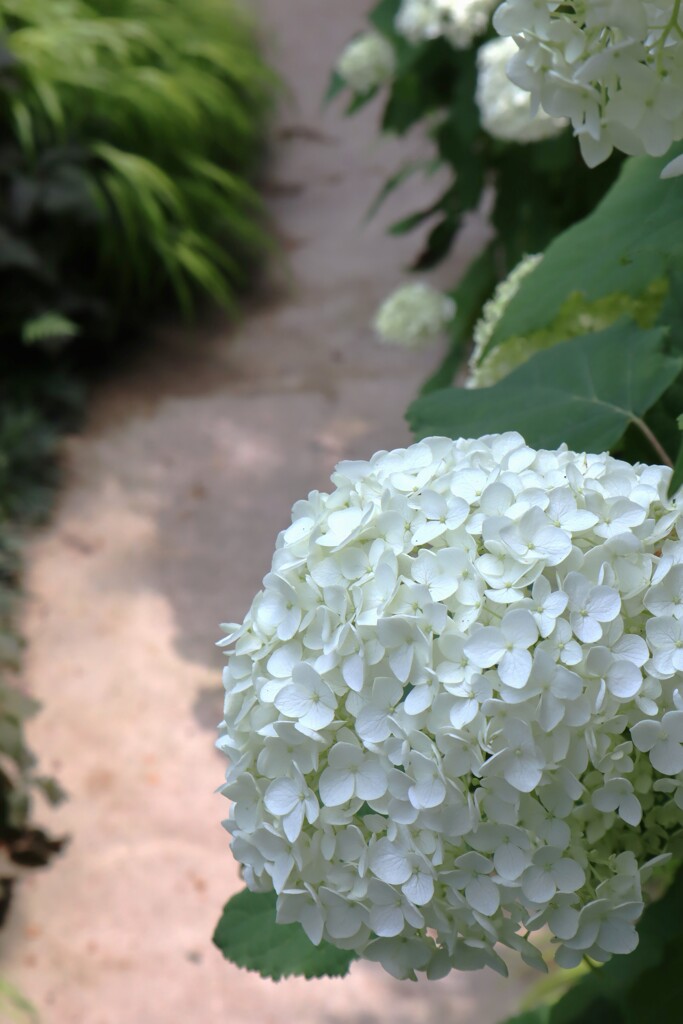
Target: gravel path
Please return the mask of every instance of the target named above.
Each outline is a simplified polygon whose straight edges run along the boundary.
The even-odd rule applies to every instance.
[[[274,56],[291,93],[280,115],[269,185],[270,209],[287,258],[277,268],[271,297],[232,328],[220,320],[193,336],[170,329],[127,370],[97,394],[85,432],[65,446],[66,482],[53,523],[29,547],[26,685],[46,706],[30,732],[45,771],[55,771],[71,795],[64,808],[42,814],[45,824],[72,837],[67,853],[45,871],[25,879],[3,942],[0,970],[37,1005],[43,1024],[256,1024],[293,1019],[300,1024],[411,1024],[470,1021],[491,1024],[516,1007],[521,985],[486,974],[454,976],[435,984],[396,983],[374,965],[356,964],[347,980],[272,983],[226,964],[209,940],[221,906],[241,885],[219,822],[227,807],[215,792],[225,768],[212,743],[220,715],[218,621],[240,619],[269,564],[276,533],[286,524],[291,503],[314,487],[324,487],[335,462],[408,442],[402,412],[440,354],[390,352],[374,343],[366,326],[378,302],[400,279],[417,239],[387,240],[382,228],[399,207],[363,227],[365,207],[406,147],[374,140],[375,111],[349,122],[320,106],[328,67],[348,37],[359,28],[370,0],[259,0]],[[420,199],[418,183],[405,191],[401,211]]]

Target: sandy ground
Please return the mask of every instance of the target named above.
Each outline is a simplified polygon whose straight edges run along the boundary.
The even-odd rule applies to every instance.
[[[3,940],[0,970],[34,1002],[45,1024],[247,1024],[295,1019],[301,1024],[419,1024],[440,1021],[492,1024],[516,1008],[522,981],[503,982],[493,975],[454,975],[436,984],[397,983],[372,964],[356,964],[346,980],[269,982],[224,962],[209,940],[222,905],[241,885],[220,821],[227,809],[215,792],[225,768],[213,744],[220,713],[220,656],[214,647],[219,622],[241,618],[268,567],[276,534],[287,522],[291,502],[325,483],[337,459],[363,457],[410,440],[401,415],[418,385],[440,359],[436,349],[418,354],[387,351],[373,341],[367,325],[379,300],[398,283],[418,239],[388,240],[383,229],[392,214],[414,208],[426,186],[415,183],[386,215],[363,227],[363,211],[406,147],[375,141],[376,110],[348,122],[320,105],[328,69],[345,40],[359,28],[369,0],[260,0],[263,19],[275,60],[291,90],[280,116],[268,189],[270,208],[287,258],[277,271],[277,295],[247,315],[236,328],[219,321],[192,336],[172,330],[96,396],[86,431],[65,446],[66,483],[53,524],[30,544],[24,629],[29,641],[25,686],[45,704],[29,736],[45,770],[56,773],[71,794],[66,806],[42,815],[45,824],[72,837],[68,851],[48,869],[25,879]],[[478,237],[475,227],[447,268],[451,279]]]

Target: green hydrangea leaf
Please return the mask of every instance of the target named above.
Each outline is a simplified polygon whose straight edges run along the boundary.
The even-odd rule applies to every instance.
[[[683,366],[683,359],[666,355],[662,349],[667,332],[665,328],[641,329],[633,321],[622,320],[606,330],[562,343],[535,356],[492,387],[470,390],[452,388],[436,391],[417,400],[408,410],[408,421],[417,436],[476,437],[490,433],[518,430],[531,446],[553,449],[565,441],[573,450],[601,452],[615,447],[631,423],[638,422],[679,375]]]
[[[275,892],[255,893],[246,889],[231,898],[225,906],[212,940],[226,958],[238,966],[258,972],[262,976],[277,980],[294,974],[309,978],[346,975],[355,955],[352,951],[341,950],[327,942],[321,942],[319,946],[313,945],[299,924],[276,924],[276,896]]]
[[[613,293],[638,294],[655,278],[666,274],[671,265],[683,260],[683,234],[680,229],[683,218],[683,192],[679,179],[659,180],[661,168],[682,149],[678,144],[662,159],[647,157],[630,159],[626,162],[618,179],[602,201],[591,214],[556,238],[547,249],[543,261],[524,282],[496,327],[489,346],[489,350],[513,336],[525,336],[547,325],[555,317],[570,293],[579,291],[589,302]]]

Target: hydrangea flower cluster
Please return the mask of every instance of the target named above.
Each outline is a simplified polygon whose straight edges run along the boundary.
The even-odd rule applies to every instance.
[[[481,126],[489,135],[500,140],[521,143],[530,143],[553,137],[562,132],[569,123],[566,118],[552,118],[540,108],[533,112],[529,93],[521,89],[510,80],[506,70],[508,62],[518,51],[514,40],[507,38],[497,38],[484,43],[477,51],[477,67],[478,71],[475,97],[480,113]]]
[[[446,38],[455,49],[468,49],[475,39],[487,31],[491,14],[499,0],[403,0],[395,21],[395,26],[398,33],[414,44],[442,37]]]
[[[592,167],[607,159],[614,148],[631,155],[646,154],[657,156],[665,154],[675,140],[683,139],[683,10],[679,0],[579,0],[565,5],[553,0],[504,0],[495,13],[493,24],[501,36],[513,36],[520,50],[508,67],[513,82],[531,93],[534,104],[540,104],[550,116],[569,118],[578,137],[584,159]]]
[[[397,289],[384,300],[375,317],[373,327],[381,341],[410,348],[414,348],[438,338],[456,314],[456,303],[451,297],[423,282],[412,282]]]
[[[585,953],[599,962],[636,947],[643,873],[668,852],[683,809],[683,553],[678,502],[667,498],[670,469],[623,463],[609,456],[531,449],[516,432],[473,440],[426,439],[404,450],[377,453],[367,462],[345,462],[336,467],[331,494],[314,492],[293,507],[292,524],[279,536],[271,570],[242,625],[228,626],[224,645],[234,647],[225,670],[225,731],[218,744],[232,760],[223,791],[233,802],[226,826],[249,888],[276,891],[279,921],[299,921],[314,944],[324,939],[377,961],[397,977],[442,976],[451,969],[506,968],[494,946],[500,942],[537,967],[544,963],[529,934],[547,925],[561,966],[576,965]]]
[[[378,32],[368,31],[358,36],[347,45],[337,60],[336,71],[354,93],[361,95],[390,81],[393,76],[396,64],[395,53],[389,41]]]

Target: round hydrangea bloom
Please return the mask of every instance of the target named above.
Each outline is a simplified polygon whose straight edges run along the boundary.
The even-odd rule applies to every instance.
[[[438,38],[444,37],[457,49],[468,49],[475,39],[487,31],[491,14],[499,0],[403,0],[395,21],[396,31],[414,44]]]
[[[337,73],[356,94],[363,94],[391,80],[395,70],[395,56],[393,48],[387,39],[377,32],[366,32],[349,43],[338,59],[336,66]]]
[[[607,158],[614,148],[629,154],[664,155],[675,140],[683,138],[683,12],[679,0],[595,0],[561,4],[554,0],[504,0],[494,15],[494,26],[501,35],[513,36],[520,49],[507,68],[513,82],[531,93],[534,104],[540,103],[550,116],[569,118],[577,135],[586,164],[593,167]]]
[[[530,95],[512,82],[507,75],[506,68],[509,61],[518,51],[514,40],[506,38],[497,38],[484,43],[477,52],[477,63],[478,73],[475,97],[480,113],[482,127],[489,135],[500,140],[521,143],[529,143],[553,137],[562,132],[568,125],[567,118],[552,118],[540,108],[532,112]]]
[[[671,835],[680,829],[683,790],[683,543],[678,539],[679,506],[666,496],[671,470],[621,462],[609,456],[532,450],[516,432],[473,440],[430,438],[403,450],[376,453],[368,462],[342,462],[333,473],[331,494],[314,492],[294,506],[291,525],[279,537],[271,569],[242,626],[227,626],[226,645],[235,646],[225,670],[225,723],[219,745],[232,760],[223,791],[233,802],[226,826],[249,888],[276,891],[279,921],[299,921],[314,944],[323,938],[377,961],[399,978],[489,966],[505,972],[495,943],[517,950],[528,963],[544,965],[528,934],[547,925],[562,965],[575,965],[584,954],[601,961],[636,947],[643,872],[669,851]]]
[[[438,337],[456,314],[456,303],[451,297],[423,282],[414,282],[400,287],[387,297],[380,307],[373,322],[373,327],[381,341],[411,348],[417,347]]]

